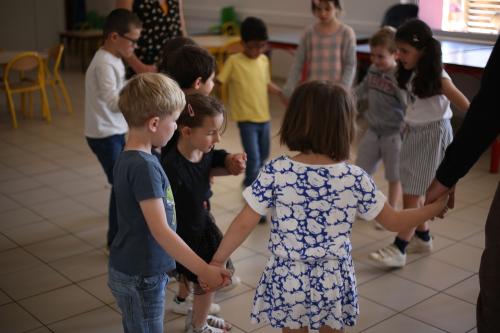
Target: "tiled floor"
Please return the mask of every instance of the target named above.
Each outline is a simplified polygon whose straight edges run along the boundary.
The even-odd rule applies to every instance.
[[[76,112],[71,116],[62,111],[53,110],[53,123],[49,125],[38,119],[20,119],[20,129],[12,130],[3,104],[0,115],[0,332],[121,332],[120,314],[106,285],[106,256],[104,251],[109,188],[106,184],[103,171],[87,146],[82,134],[83,112],[83,74],[67,71],[63,76],[69,85]],[[435,235],[436,249],[431,255],[411,255],[405,269],[387,270],[375,267],[366,259],[369,252],[392,241],[392,233],[375,230],[371,222],[356,223],[352,235],[360,298],[361,314],[357,326],[347,332],[403,332],[408,333],[475,332],[475,306],[478,289],[477,273],[483,244],[484,221],[499,177],[487,172],[488,159],[485,155],[458,187],[457,206],[446,219],[432,224],[432,231]],[[233,332],[249,332],[264,333],[275,331],[267,325],[251,326],[248,315],[255,287],[268,254],[266,246],[269,225],[260,225],[233,257],[238,274],[242,277],[243,284],[228,293],[219,293],[216,300],[222,305],[222,315],[234,325]],[[240,193],[241,177],[224,177],[216,180],[214,187],[213,208],[218,223],[224,231],[243,204]],[[236,126],[230,122],[221,146],[231,151],[241,151]],[[184,318],[167,311],[166,328],[168,332],[182,332]],[[273,133],[277,132],[284,109],[272,99]],[[273,157],[283,152],[274,136],[272,148]],[[382,190],[386,188],[380,170],[375,177]],[[176,286],[171,284],[166,302],[168,306]]]

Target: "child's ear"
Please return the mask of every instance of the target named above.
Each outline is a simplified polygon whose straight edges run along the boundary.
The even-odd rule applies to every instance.
[[[183,136],[189,136],[192,132],[191,128],[187,126],[183,126],[178,129]]]
[[[147,125],[148,130],[154,133],[157,131],[160,119],[157,115],[156,117],[153,117],[149,119],[148,118]]]
[[[199,89],[202,83],[202,77],[198,77],[198,79],[197,77],[193,84],[193,88],[197,90]]]

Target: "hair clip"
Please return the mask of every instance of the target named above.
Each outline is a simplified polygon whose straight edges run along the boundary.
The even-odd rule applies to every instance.
[[[188,115],[191,117],[194,117],[195,115],[194,111],[191,105],[191,104],[188,103],[187,106]]]
[[[412,41],[417,43],[421,41],[420,40],[416,34],[413,34],[412,37]]]

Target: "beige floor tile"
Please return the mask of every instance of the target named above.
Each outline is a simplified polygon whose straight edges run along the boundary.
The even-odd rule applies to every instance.
[[[489,210],[489,204],[487,208],[477,205],[473,205],[457,211],[451,211],[448,216],[454,219],[475,224],[480,226],[484,226],[486,221]]]
[[[21,207],[19,203],[9,197],[5,195],[1,195],[0,193],[0,212],[8,211],[11,210],[16,209]]]
[[[107,231],[108,227],[107,223],[99,223],[101,224],[97,227],[81,231],[75,233],[74,235],[88,243],[97,248],[104,248],[107,244]]]
[[[12,301],[12,299],[6,294],[2,291],[0,289],[0,306],[5,304],[13,302]]]
[[[18,247],[19,246],[8,238],[1,234],[0,235],[0,252]]]
[[[109,203],[110,191],[107,189],[103,189],[103,190],[91,192],[74,196],[74,199],[88,207],[92,208],[92,209],[102,213],[107,213],[109,208]]]
[[[72,256],[92,250],[91,246],[79,239],[71,235],[66,235],[42,242],[27,246],[25,249],[41,259],[46,262],[49,262],[68,257]]]
[[[25,177],[25,175],[14,169],[5,167],[4,169],[3,167],[0,173],[0,182],[13,180]]]
[[[466,333],[477,333],[477,331],[478,333],[477,328],[475,328],[471,330]]]
[[[445,333],[445,331],[436,328],[419,321],[406,316],[401,314],[398,314],[362,332],[365,333],[390,333],[394,332],[415,333]]]
[[[477,273],[471,277],[445,290],[444,293],[458,298],[473,304],[477,303],[479,292],[479,279]]]
[[[461,333],[466,332],[475,327],[475,306],[457,299],[443,294],[439,294],[431,298],[406,311],[405,314],[411,317],[451,333]]]
[[[49,186],[53,184],[64,183],[71,181],[79,180],[83,181],[85,179],[81,175],[71,170],[59,170],[55,172],[51,172],[33,176],[33,178],[42,183]]]
[[[366,283],[360,286],[358,290],[359,294],[368,299],[392,309],[399,311],[406,309],[436,294],[436,291],[418,284],[391,274],[388,274]],[[393,290],[404,290],[404,294],[389,292],[387,292]]]
[[[52,188],[63,194],[73,196],[90,192],[94,192],[100,190],[104,188],[101,184],[96,182],[85,180],[74,180],[72,181],[68,181],[61,183],[55,183],[49,184]]]
[[[0,288],[7,293],[14,299],[17,300],[32,296],[69,285],[71,282],[53,269],[45,265],[40,265],[33,268],[23,270],[7,274],[0,275]]]
[[[45,324],[49,324],[101,307],[103,303],[83,290],[76,286],[72,285],[46,293],[25,299],[19,302],[21,305],[37,318]]]
[[[431,224],[431,230],[432,234],[438,234],[445,237],[455,240],[461,240],[470,236],[478,232],[483,230],[483,226],[478,225],[472,223],[468,221],[464,221],[455,219],[450,216],[442,220],[435,220],[439,222]]]
[[[26,333],[51,333],[52,331],[46,327],[44,326],[33,330],[26,331]]]
[[[267,257],[257,254],[257,255],[238,261],[234,263],[235,268],[235,272],[242,280],[242,282],[255,288],[257,285],[264,270],[265,265],[267,262]]]
[[[1,266],[0,274],[6,274],[19,271],[25,269],[32,268],[39,265],[43,263],[31,254],[20,248],[10,250],[4,251],[0,253],[0,268]]]
[[[78,284],[82,288],[99,299],[106,304],[114,303],[115,299],[107,285],[108,275],[106,274],[101,276],[95,277],[84,281],[80,281]]]
[[[71,232],[77,234],[84,231],[91,230],[97,228],[108,225],[108,217],[102,213],[97,212],[89,209],[85,209],[80,211],[76,211],[70,214],[66,214],[55,217],[50,219],[50,222],[54,223],[62,228]]]
[[[455,244],[445,249],[438,251],[431,255],[432,258],[448,263],[472,272],[478,272],[482,250],[475,247],[464,244]]]
[[[269,325],[267,325],[254,331],[251,332],[254,333],[278,333],[282,332],[282,330],[278,328],[274,328]],[[315,331],[310,331],[313,332]]]
[[[240,295],[229,299],[225,301],[220,303],[222,309],[220,313],[223,318],[231,323],[238,328],[246,332],[250,332],[266,325],[266,323],[256,324],[252,324],[250,321],[250,315],[252,303],[254,295],[253,290],[248,292]]]
[[[14,179],[9,181],[0,182],[0,193],[7,194],[7,195],[25,191],[37,188],[44,185],[31,177],[24,177],[22,178]]]
[[[372,280],[382,275],[387,274],[388,270],[384,269],[355,260],[354,259],[355,274],[358,286],[364,283]]]
[[[42,323],[40,322],[26,311],[18,305],[14,303],[11,303],[6,305],[0,306],[0,332],[13,333],[21,332],[25,332],[31,329],[34,329],[42,326]]]
[[[443,290],[471,276],[473,273],[433,259],[428,256],[407,265],[401,269],[394,271],[395,276],[396,275],[436,290]]]
[[[252,256],[256,254],[256,252],[241,246],[231,255],[231,260],[234,262],[236,262],[240,260],[245,259]]]
[[[25,225],[36,222],[42,220],[42,217],[30,210],[25,208],[17,208],[19,209],[10,210],[6,212],[0,212],[0,231],[8,230],[8,229]]]
[[[361,332],[367,328],[379,323],[395,314],[394,311],[386,307],[371,301],[363,297],[359,297],[359,301],[360,313],[358,320],[355,326],[348,329],[349,333]]]
[[[77,316],[49,325],[50,329],[57,333],[79,333],[77,332],[85,333],[89,332],[96,333],[112,333],[114,332],[119,333],[123,331],[121,320],[121,316],[106,306]]]
[[[270,227],[269,222],[257,225],[255,228],[244,242],[242,245],[251,250],[265,255],[269,255],[268,245],[270,236]]]
[[[216,292],[215,295],[214,301],[217,303],[223,302],[223,301],[244,293],[248,292],[249,291],[254,291],[254,289],[253,289],[244,283],[241,283],[230,289],[222,289]]]
[[[91,210],[90,208],[81,203],[69,198],[62,198],[60,199],[51,201],[43,203],[30,206],[30,209],[36,213],[47,219],[51,219],[62,216],[67,215],[80,214],[81,212],[85,212]]]
[[[43,221],[39,221],[34,223],[27,225],[6,230],[3,233],[20,245],[26,245],[46,240],[67,234],[67,231],[64,230],[56,225],[49,222]]]
[[[371,244],[377,241],[378,240],[366,235],[365,235],[360,232],[353,231],[351,234],[351,242],[353,249],[358,249]]]
[[[481,249],[484,249],[485,245],[485,235],[484,231],[481,231],[463,240],[463,243],[477,247]]]
[[[51,266],[66,277],[75,282],[84,280],[107,273],[109,257],[101,251],[96,250],[76,255],[59,260],[51,262]]]
[[[56,171],[61,169],[62,168],[58,165],[48,161],[40,161],[40,162],[25,164],[27,165],[22,165],[17,167],[17,170],[26,175],[34,175],[39,174]]]
[[[62,194],[50,188],[46,187],[41,187],[43,188],[38,188],[29,190],[13,194],[9,196],[21,204],[28,206],[39,204],[45,202],[57,200],[63,197]]]

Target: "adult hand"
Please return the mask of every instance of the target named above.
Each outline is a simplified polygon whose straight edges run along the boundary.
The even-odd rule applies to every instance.
[[[451,188],[447,187],[441,183],[435,178],[429,187],[426,192],[425,199],[425,205],[432,203],[444,195],[448,193],[448,197],[447,208],[442,213],[437,216],[443,218],[445,213],[448,208],[453,210],[454,206],[454,199],[455,185]]]

